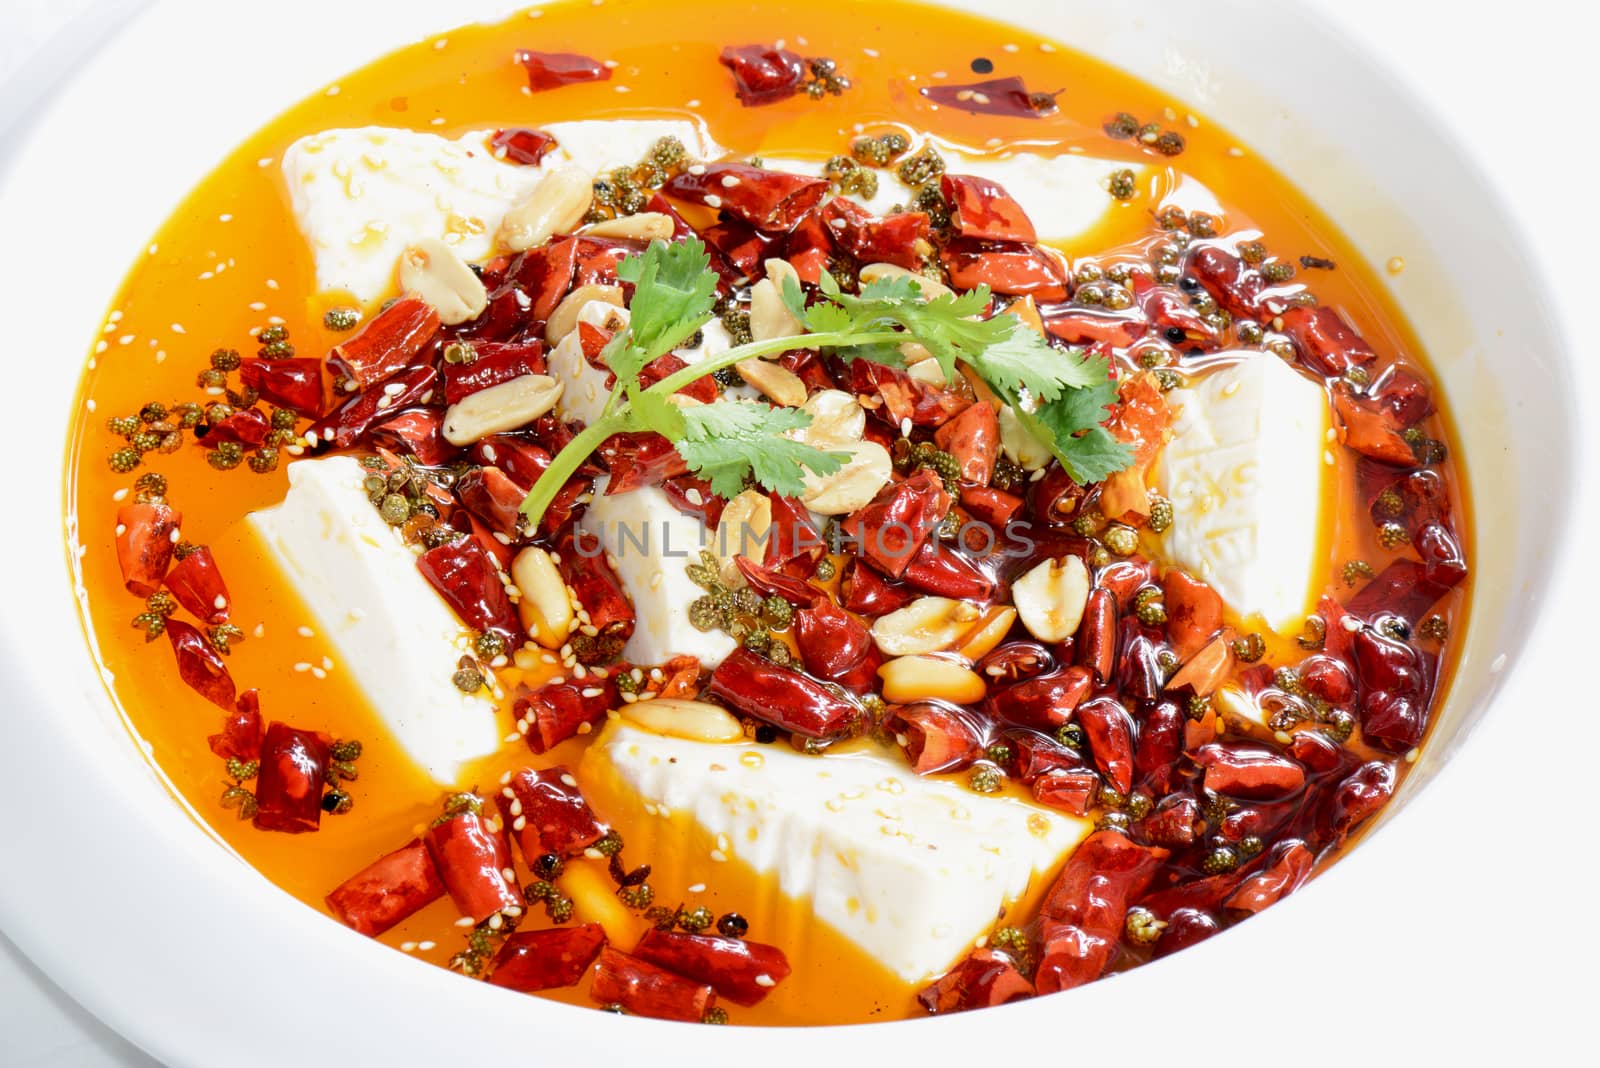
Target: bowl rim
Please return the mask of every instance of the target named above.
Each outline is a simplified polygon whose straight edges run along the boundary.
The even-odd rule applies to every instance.
[[[174,869],[229,895],[229,904],[197,922],[204,939],[175,951],[165,967],[204,959],[238,919],[255,911],[273,919],[272,931],[250,932],[256,946],[332,954],[363,981],[362,1016],[390,1024],[390,1041],[403,1040],[414,1056],[448,1055],[464,1048],[450,1021],[496,1004],[507,1014],[517,1006],[558,1035],[579,1038],[595,1017],[590,1013],[463,984],[438,969],[396,967],[394,952],[349,932],[292,899],[219,850],[194,853],[194,828],[139,808],[125,807],[109,776],[88,780],[81,807],[102,809],[103,829],[123,832],[99,854],[135,867],[141,851],[170,858]],[[45,932],[70,924],[79,895],[60,893],[46,879],[0,881],[0,927],[55,980],[113,1028],[172,1064],[209,1063],[208,1053],[226,1047],[243,1063],[273,1064],[303,1039],[286,1034],[244,1050],[230,1026],[194,1026],[193,1014],[180,1016],[167,1001],[168,987],[136,981],[153,963],[139,957],[144,940],[98,946],[92,969],[81,956],[82,946],[55,940]],[[1118,1000],[1203,975],[1221,955],[1240,953],[1249,937],[1256,952],[1270,954],[1274,942],[1293,942],[1292,928],[1361,882],[1346,861],[1333,866],[1298,894],[1219,939],[1162,962],[1073,992],[1072,997],[1003,1006],[1006,1024],[1038,1022],[1049,1009],[1087,1019],[1116,1009]],[[1525,251],[1505,189],[1491,182],[1462,144],[1455,127],[1395,68],[1365,60],[1352,38],[1318,11],[1295,5],[1293,17],[1323,35],[1329,49],[1343,49],[1440,138],[1442,148],[1510,239],[1507,244],[1544,323],[1560,323],[1561,315],[1543,295],[1552,291],[1539,264]],[[778,1051],[762,1038],[765,1029],[727,1028],[697,1039],[705,1060],[798,1059],[845,1040],[861,1048],[866,1032],[881,1036],[883,1050],[896,1049],[912,1025],[914,1040],[963,1043],[972,1040],[973,1026],[961,1016],[879,1024],[871,1028],[791,1028]],[[19,655],[26,627],[10,612],[3,621],[8,688],[26,704],[48,707],[52,683],[39,661]],[[671,1036],[658,1021],[621,1018],[608,1022],[607,1060],[631,1052],[660,1054],[660,1043]],[[1533,568],[1537,597],[1547,597],[1558,560],[1568,558],[1576,542],[1571,499],[1562,501],[1550,517],[1551,550]],[[61,119],[63,95],[57,94],[20,146],[13,171],[0,175],[0,221],[16,209],[11,196],[47,123]],[[137,17],[107,50],[145,47],[195,2],[164,4]],[[85,756],[82,739],[65,730],[50,731],[36,721],[0,726],[0,736],[68,756]],[[1523,650],[1558,621],[1542,617],[1513,654],[1511,667],[1484,699],[1500,706],[1527,681],[1519,667]],[[0,748],[0,779],[19,794],[45,781],[23,772],[13,745]],[[186,993],[227,1022],[228,992],[198,984]],[[1570,456],[1578,439],[1575,389],[1568,388],[1562,422]],[[244,977],[234,995],[273,996],[272,977]],[[43,854],[48,836],[14,837],[17,859]],[[1452,758],[1410,807],[1432,800],[1456,763]],[[319,993],[338,988],[324,976],[307,983]],[[394,1003],[408,1007],[404,1020],[385,1011]],[[123,887],[141,901],[150,897],[148,888]],[[985,1014],[985,1025],[999,1024],[1003,1018]],[[1569,356],[1559,366],[1572,378]]]

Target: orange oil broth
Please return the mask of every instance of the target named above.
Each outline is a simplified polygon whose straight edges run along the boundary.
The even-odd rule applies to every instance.
[[[976,148],[1021,146],[1050,155],[1071,150],[1151,165],[1154,177],[1095,232],[1062,248],[1075,257],[1150,238],[1156,206],[1190,201],[1186,174],[1221,201],[1225,230],[1255,228],[1286,259],[1307,253],[1337,260],[1337,271],[1301,272],[1324,303],[1342,306],[1379,353],[1421,353],[1382,285],[1332,225],[1287,182],[1209,121],[1187,122],[1188,108],[1128,76],[1018,28],[890,0],[780,0],[759,5],[609,0],[605,4],[559,3],[500,23],[458,29],[387,56],[295,106],[247,140],[193,191],[130,271],[84,377],[69,468],[67,508],[78,517],[89,628],[128,724],[176,790],[217,836],[264,875],[313,908],[345,877],[414,836],[438,810],[441,791],[402,754],[323,638],[299,632],[311,617],[241,522],[244,514],[282,499],[285,475],[212,470],[196,445],[170,456],[151,454],[136,474],[115,475],[104,459],[120,442],[104,426],[108,416],[135,413],[145,401],[203,400],[194,378],[217,346],[253,353],[252,330],[281,320],[300,355],[323,355],[339,337],[321,324],[336,295],[316,294],[312,259],[294,224],[278,163],[291,141],[324,129],[375,124],[455,136],[473,129],[606,117],[698,117],[734,153],[822,158],[843,151],[857,130],[879,133],[898,126]],[[167,474],[187,539],[212,545],[233,596],[233,619],[248,635],[228,661],[240,689],[259,687],[265,717],[364,741],[354,811],[305,836],[259,832],[217,806],[227,780],[205,737],[219,728],[220,712],[180,682],[165,638],[148,645],[128,624],[143,605],[123,590],[113,548],[117,493],[148,469]],[[756,1009],[733,1011],[739,1023],[841,1022],[909,1016],[915,992],[826,926],[813,922],[805,950],[790,957],[797,973]],[[854,85],[843,97],[743,109],[716,57],[723,45],[779,39],[807,55],[833,56]],[[634,856],[628,862],[657,864],[660,900],[747,911],[751,902],[779,900],[770,883],[735,861],[704,872],[679,857]],[[917,88],[1013,74],[1035,89],[1064,89],[1059,113],[1036,121],[970,115],[929,105]],[[511,56],[518,47],[588,54],[617,62],[611,80],[532,95]],[[1386,562],[1354,492],[1353,463],[1342,462],[1327,559]],[[441,964],[464,943],[454,907],[444,898],[383,936],[388,944],[435,942],[413,954]],[[1104,136],[1099,124],[1117,110],[1182,130],[1189,149],[1167,162]],[[465,774],[459,786],[493,792],[503,771],[528,763],[579,763],[585,737],[538,758],[516,742]],[[637,813],[608,796],[596,806],[628,838]],[[1466,596],[1461,589],[1440,606],[1459,628]],[[968,64],[980,55],[994,61],[994,75],[972,75]],[[1276,640],[1268,657],[1293,662],[1292,643]],[[643,921],[610,910],[612,925],[642,930]],[[552,996],[587,1004],[581,987]],[[319,666],[333,660],[325,679],[295,665]],[[753,937],[760,938],[764,916],[750,913]],[[691,879],[709,886],[701,895],[686,893]],[[1427,432],[1452,440],[1434,419]]]

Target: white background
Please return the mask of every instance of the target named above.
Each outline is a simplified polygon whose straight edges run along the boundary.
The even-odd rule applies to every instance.
[[[1595,1014],[1594,819],[1581,789],[1596,767],[1588,745],[1600,716],[1583,661],[1593,659],[1593,636],[1573,634],[1571,705],[1556,709],[1500,708],[1416,803],[1451,807],[1429,857],[1368,855],[1367,862],[1393,864],[1399,887],[1429,882],[1428,869],[1450,871],[1438,897],[1400,897],[1391,919],[1353,936],[1352,945],[1375,951],[1374,970],[1408,973],[1425,996],[1412,1003],[1369,1004],[1358,990],[1287,991],[1281,1006],[1228,1006],[1225,991],[1196,992],[1180,1031],[1162,1040],[1170,1055],[1193,1061],[1196,1049],[1225,1038],[1232,1063],[1263,1058],[1315,1064],[1328,1053],[1327,1030],[1352,1027],[1381,1039],[1368,1064],[1468,1052],[1467,1064],[1522,1058],[1533,1064],[1597,1063],[1590,1026]],[[1590,111],[1595,58],[1590,10],[1558,0],[1524,0],[1514,5],[1413,0],[1304,0],[1319,7],[1394,67],[1405,68],[1501,187],[1513,193],[1512,210],[1545,258],[1578,364],[1595,360],[1594,209],[1600,198],[1593,185],[1599,140]],[[91,53],[142,0],[0,0],[0,167],[40,96]],[[75,1005],[0,937],[0,1065],[100,1068],[155,1065]],[[1253,1012],[1306,1014],[1307,1045],[1294,1051],[1255,1050],[1248,1041]],[[1593,531],[1600,516],[1592,491],[1579,514],[1580,530]],[[1566,597],[1591,597],[1593,581],[1574,577]],[[1252,42],[1252,47],[1316,48],[1315,41]],[[1487,494],[1477,502],[1481,522],[1494,522],[1495,503]],[[1362,847],[1375,854],[1395,848],[1381,835]],[[1149,1026],[1132,1005],[1126,1028]],[[100,922],[115,931],[114,896]],[[17,878],[0,860],[0,878]]]

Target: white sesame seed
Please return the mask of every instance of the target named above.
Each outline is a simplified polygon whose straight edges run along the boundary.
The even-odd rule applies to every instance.
[[[304,673],[310,671],[313,666],[308,662],[298,662],[293,665],[293,670],[297,673]]]
[[[430,940],[419,942],[417,948],[422,951],[430,951],[436,948],[436,943]]]
[[[704,199],[705,204],[713,209],[717,209],[721,208],[723,202],[721,197],[715,194],[707,194]]]
[[[758,986],[769,988],[776,986],[775,980],[769,975],[765,973],[761,973],[755,976],[754,981]]]

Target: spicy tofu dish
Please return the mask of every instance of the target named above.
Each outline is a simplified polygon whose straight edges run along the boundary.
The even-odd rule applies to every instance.
[[[421,42],[354,72],[250,136],[187,199],[133,266],[87,362],[67,480],[87,634],[132,734],[181,803],[241,860],[333,922],[471,980],[585,1006],[693,1023],[822,1024],[940,1015],[1068,990],[1197,944],[1289,895],[1345,850],[1390,798],[1427,739],[1467,617],[1469,516],[1447,408],[1410,333],[1375,271],[1291,183],[1205,116],[1062,43],[958,13],[885,0],[866,23],[842,3],[555,3]]]

